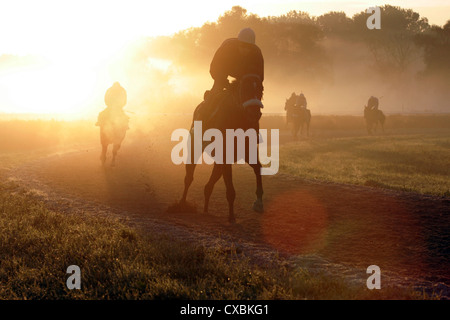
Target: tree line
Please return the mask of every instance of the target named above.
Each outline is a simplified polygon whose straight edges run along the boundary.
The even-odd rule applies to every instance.
[[[332,66],[333,52],[327,51],[323,44],[324,39],[338,39],[346,42],[363,44],[371,53],[371,61],[367,62],[380,74],[404,73],[416,60],[421,60],[425,66],[421,71],[424,75],[429,74],[449,75],[450,61],[450,20],[443,26],[430,25],[427,19],[412,10],[389,5],[381,6],[381,29],[368,30],[366,23],[369,14],[361,12],[350,18],[343,12],[330,12],[317,17],[301,11],[291,11],[281,16],[260,17],[239,6],[234,7],[220,16],[216,22],[209,22],[200,27],[183,30],[169,37],[160,37],[149,39],[140,49],[141,58],[151,56],[169,59],[177,65],[190,71],[209,63],[215,51],[224,39],[234,36],[244,27],[251,27],[256,31],[257,42],[264,54],[266,65],[281,71],[302,73],[310,79],[327,77]]]

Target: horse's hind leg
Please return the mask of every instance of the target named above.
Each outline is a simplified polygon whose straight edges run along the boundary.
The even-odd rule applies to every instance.
[[[295,140],[299,139],[298,138],[298,133],[300,128],[299,127],[296,123],[295,125],[294,123],[292,131],[294,141]]]
[[[235,223],[234,209],[235,191],[232,180],[232,169],[231,164],[224,164],[223,171],[223,176],[226,188],[226,195],[228,203],[229,209],[229,219],[228,219],[230,223]]]
[[[186,204],[188,190],[194,179],[194,172],[197,164],[202,156],[202,154],[196,156],[196,155],[192,153],[192,150],[188,150],[188,155],[187,157],[188,163],[186,163],[185,168],[184,189],[182,199],[180,200],[180,204]]]
[[[262,183],[261,168],[262,166],[258,159],[258,162],[255,164],[251,164],[249,165],[253,168],[256,178],[257,185],[256,194],[257,198],[253,205],[253,209],[254,211],[262,213],[264,211],[262,198],[263,194],[263,187]]]
[[[113,144],[113,152],[112,150],[113,155],[112,159],[111,166],[115,166],[115,162],[118,150],[120,149],[121,145],[122,144]]]
[[[106,155],[108,147],[108,144],[104,143],[102,145],[102,151],[100,157],[100,158],[102,165],[104,165],[106,161]]]
[[[367,133],[370,135],[372,134],[371,128],[371,124],[369,123],[366,124]]]
[[[205,200],[204,207],[204,213],[208,213],[209,201],[211,195],[215,184],[219,180],[222,175],[223,169],[223,165],[218,164],[214,164],[213,170],[211,174],[210,178],[208,182],[205,186],[204,191]]]

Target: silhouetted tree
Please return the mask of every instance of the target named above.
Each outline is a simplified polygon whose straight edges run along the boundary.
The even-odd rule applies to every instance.
[[[416,36],[416,43],[420,46],[424,48],[424,61],[426,65],[425,74],[438,74],[443,76],[450,77],[450,21],[449,19],[443,27],[433,26],[427,31]]]
[[[404,9],[394,6],[386,5],[381,8],[381,29],[375,29],[369,30],[365,24],[369,15],[365,12],[361,12],[353,17],[354,26],[362,40],[366,42],[373,55],[375,64],[380,71],[384,73],[391,73],[404,72],[414,60],[420,58],[421,53],[414,40],[416,34],[426,31],[429,27],[427,18],[421,18],[419,14],[410,9]]]
[[[352,26],[352,19],[346,16],[345,12],[329,12],[318,17],[317,22],[323,31],[327,36],[338,36],[344,38],[351,38]]]

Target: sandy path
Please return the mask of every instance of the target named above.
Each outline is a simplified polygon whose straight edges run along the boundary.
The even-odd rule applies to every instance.
[[[251,211],[251,205],[254,201],[255,179],[249,166],[233,166],[234,180],[237,196],[236,203],[237,225],[227,225],[227,206],[223,181],[218,181],[211,200],[209,215],[202,214],[203,188],[212,167],[206,165],[198,167],[188,199],[198,206],[198,213],[166,213],[166,208],[180,198],[185,169],[170,162],[170,144],[154,141],[150,142],[140,141],[123,145],[117,167],[101,168],[98,158],[99,150],[95,148],[52,156],[29,163],[10,172],[10,176],[42,196],[50,206],[60,211],[79,210],[119,216],[144,232],[168,233],[186,241],[199,241],[207,245],[221,244],[227,246],[237,246],[239,251],[260,263],[282,262],[309,268],[312,272],[321,271],[346,277],[365,286],[367,266],[375,264],[381,267],[383,286],[409,285],[431,289],[443,290],[443,296],[450,296],[449,246],[450,242],[450,199],[433,197],[373,188],[307,181],[281,174],[264,178],[265,199],[265,211],[262,215]]]

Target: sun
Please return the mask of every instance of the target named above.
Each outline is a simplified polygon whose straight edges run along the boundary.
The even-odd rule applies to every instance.
[[[4,9],[7,13],[0,22],[0,27],[12,31],[0,35],[2,50],[0,54],[30,55],[42,58],[46,63],[16,68],[0,68],[0,112],[26,114],[60,115],[66,118],[81,118],[97,113],[103,106],[103,96],[106,89],[116,81],[125,84],[134,79],[127,79],[119,57],[131,44],[144,37],[168,35],[193,26],[199,26],[208,21],[214,21],[230,4],[218,6],[213,2],[193,1],[195,2],[174,1],[164,2],[157,5],[150,1],[121,1],[113,2],[104,0],[94,1],[63,2],[47,0],[40,4],[26,0],[27,11],[23,12],[23,5],[12,2]],[[166,71],[171,62],[160,60],[153,60],[148,62],[158,70]],[[190,10],[196,6],[200,6],[205,10]],[[177,83],[170,83],[175,87],[183,87]]]
[[[88,68],[77,68],[68,64],[61,65],[55,64],[50,64],[49,66],[37,67],[15,72],[2,77],[2,86],[6,87],[8,98],[12,105],[13,111],[20,113],[38,114],[73,115],[80,113],[80,107],[86,104],[92,96],[93,90],[95,88],[96,76],[94,72]]]

